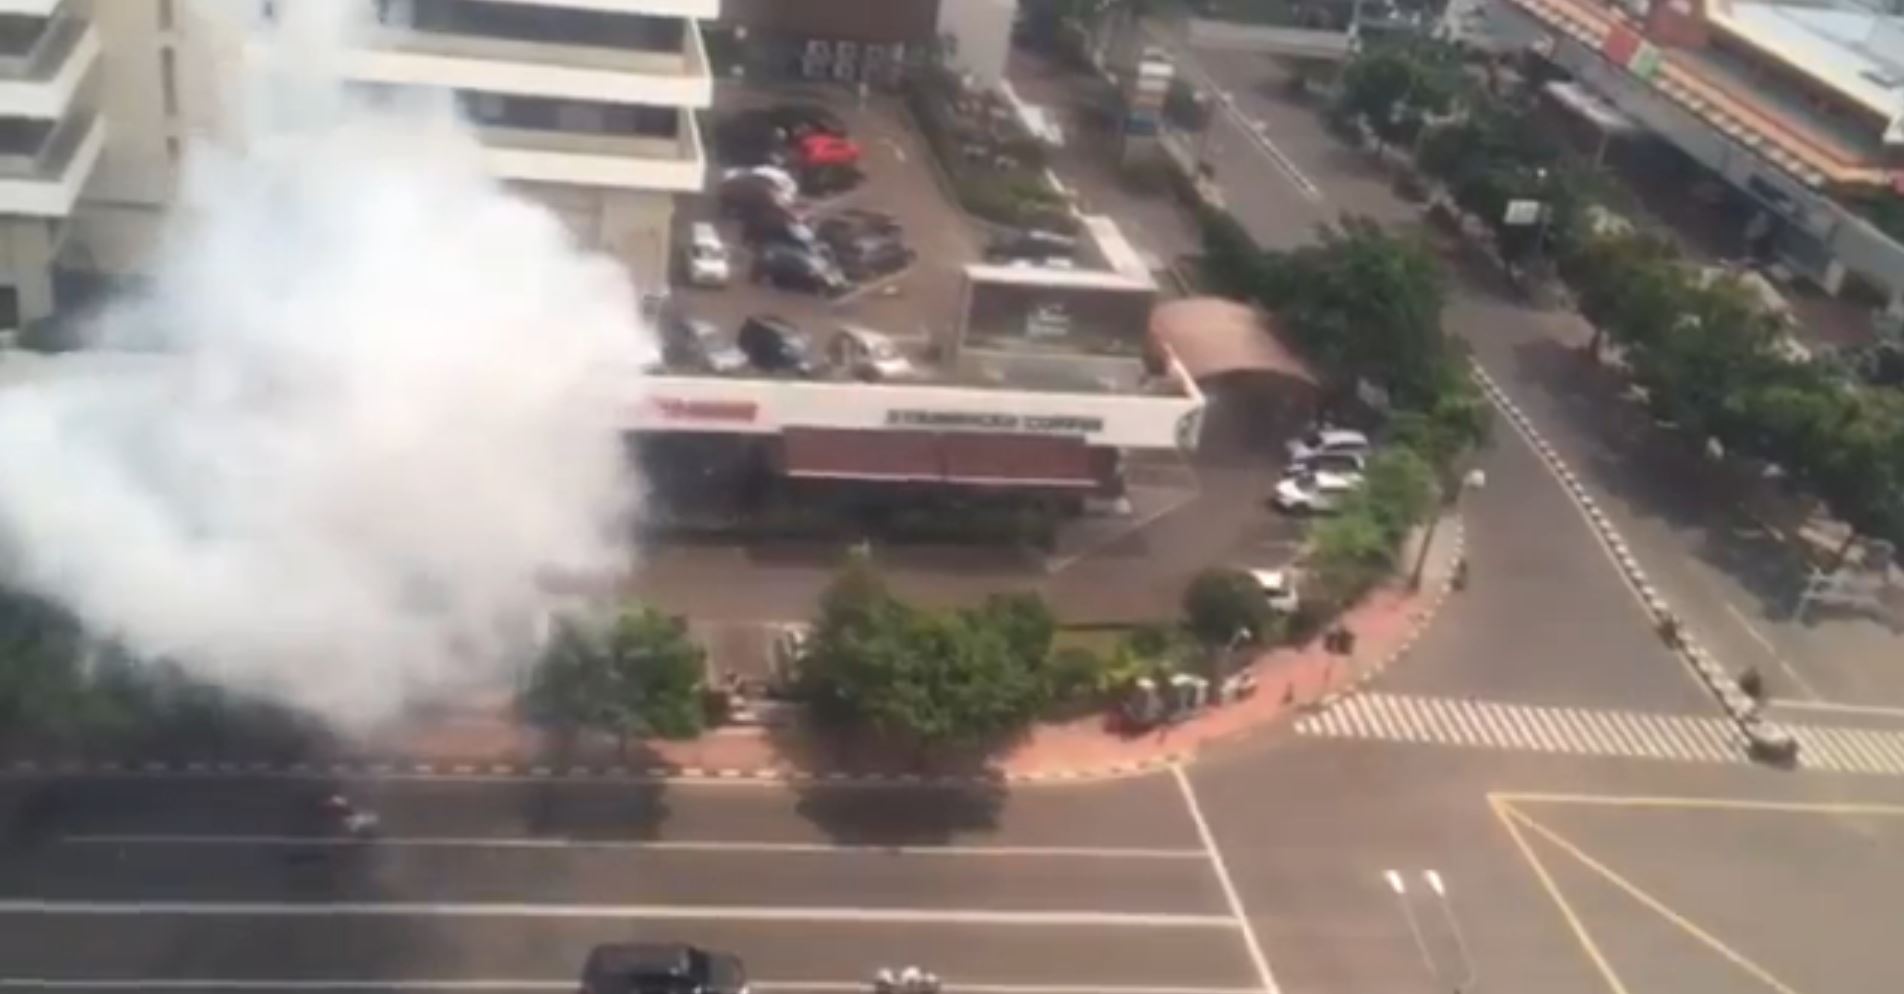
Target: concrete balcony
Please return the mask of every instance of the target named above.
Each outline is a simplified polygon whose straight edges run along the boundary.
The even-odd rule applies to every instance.
[[[382,26],[370,33],[367,44],[350,52],[342,71],[351,79],[388,85],[416,85],[532,96],[660,106],[704,108],[712,104],[713,83],[699,26],[692,20],[680,21],[678,48],[650,48],[619,39],[582,36],[558,40],[507,36],[497,24],[465,15],[465,8],[448,8],[445,16],[416,18],[409,27]],[[586,10],[616,12],[649,4],[589,4]]]
[[[0,122],[0,215],[51,217],[69,217],[81,190],[98,162],[107,138],[106,121],[98,114],[78,114],[56,123],[17,120]]]
[[[0,0],[0,15],[16,15],[46,17],[51,16],[66,0]]]
[[[674,192],[692,192],[702,190],[706,168],[704,150],[691,112],[682,111],[679,135],[670,138],[487,125],[479,125],[476,131],[484,148],[487,167],[494,176],[515,181]]]
[[[71,17],[59,17],[47,22],[8,22],[31,30],[0,29],[0,116],[53,120],[64,116],[86,75],[101,55],[102,47],[97,29],[88,21]]]

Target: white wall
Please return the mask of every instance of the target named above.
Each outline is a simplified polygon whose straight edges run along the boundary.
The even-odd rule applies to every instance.
[[[956,48],[953,63],[960,69],[973,75],[982,86],[996,85],[1004,76],[1010,45],[1010,35],[1019,0],[940,0],[937,31],[942,38],[949,36],[955,40]]]

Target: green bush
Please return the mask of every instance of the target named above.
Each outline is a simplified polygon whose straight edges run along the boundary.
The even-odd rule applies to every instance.
[[[1269,635],[1268,624],[1271,613],[1261,587],[1249,574],[1234,569],[1215,568],[1202,571],[1192,578],[1184,593],[1183,604],[1185,629],[1206,647],[1228,645],[1239,632],[1246,632],[1250,642],[1261,642]]]

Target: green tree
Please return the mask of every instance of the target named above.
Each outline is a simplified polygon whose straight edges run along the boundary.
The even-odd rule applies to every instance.
[[[922,754],[953,746],[985,744],[1023,728],[1045,703],[1044,667],[1051,641],[1049,613],[1034,598],[996,597],[978,608],[947,613],[928,612],[892,597],[863,558],[850,562],[823,599],[822,612],[802,668],[804,688],[817,714],[836,722],[873,730],[911,742]]]
[[[1465,88],[1459,53],[1454,47],[1426,39],[1371,45],[1342,70],[1338,110],[1359,121],[1382,142],[1393,145],[1412,141],[1429,116],[1450,113]]]
[[[1437,493],[1434,472],[1426,460],[1406,446],[1395,446],[1382,450],[1370,460],[1366,469],[1364,486],[1357,495],[1359,508],[1376,522],[1385,540],[1393,547],[1434,509]]]
[[[1316,244],[1265,257],[1258,299],[1278,311],[1304,351],[1324,369],[1339,390],[1361,379],[1385,390],[1397,405],[1418,406],[1433,398],[1450,345],[1440,322],[1446,295],[1445,275],[1433,250],[1416,236],[1388,231],[1370,219],[1345,216],[1338,224],[1324,227]]]
[[[705,652],[690,639],[684,621],[645,606],[624,610],[608,618],[564,616],[556,620],[526,694],[526,709],[537,718],[572,730],[585,729],[612,734],[624,753],[631,737],[689,737],[699,732],[704,724],[700,693],[704,683]]]
[[[1304,609],[1328,614],[1350,605],[1379,580],[1393,565],[1394,548],[1378,519],[1361,500],[1351,501],[1336,515],[1318,524],[1311,532]]]
[[[1240,632],[1247,632],[1251,641],[1261,640],[1268,632],[1269,610],[1263,590],[1251,576],[1241,570],[1214,568],[1197,573],[1186,588],[1183,599],[1185,627],[1204,646],[1226,645]]]

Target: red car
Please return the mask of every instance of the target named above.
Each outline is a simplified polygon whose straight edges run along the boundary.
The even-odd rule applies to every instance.
[[[807,169],[830,166],[850,166],[856,164],[861,156],[861,148],[850,139],[830,134],[812,133],[799,139],[795,148],[795,155],[798,165]]]

